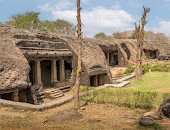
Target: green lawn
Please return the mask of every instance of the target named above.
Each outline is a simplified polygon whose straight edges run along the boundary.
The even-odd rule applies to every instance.
[[[144,90],[153,90],[157,89],[161,90],[161,89],[165,91],[165,92],[169,91],[170,93],[170,72],[150,72],[146,73],[143,77],[143,80],[138,82],[134,81],[136,80],[134,79],[131,80],[131,85],[125,88],[131,89]]]

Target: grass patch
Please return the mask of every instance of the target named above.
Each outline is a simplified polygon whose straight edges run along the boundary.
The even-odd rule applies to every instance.
[[[112,104],[116,104],[116,105],[128,107],[133,108],[137,108],[150,109],[155,108],[155,104],[157,104],[157,100],[158,94],[157,92],[146,91],[138,90],[120,89],[114,88],[105,88],[97,89],[97,88],[92,91],[94,92],[89,93],[88,96],[83,96],[82,99],[83,100],[87,102],[91,102],[99,104],[108,104],[106,103]]]
[[[0,128],[29,128],[30,127],[32,122],[29,118],[25,117],[26,118],[18,117],[13,118],[5,116],[1,116],[0,119]]]
[[[143,80],[142,80],[138,82],[134,81],[136,80],[134,79],[131,80],[131,85],[126,88],[140,90],[153,90],[163,88],[169,88],[170,86],[170,72],[150,72],[146,73],[143,77]]]
[[[87,95],[83,96],[82,99],[83,101],[87,102],[91,102],[101,104],[116,104],[116,105],[128,107],[133,108],[152,109],[153,109],[159,106],[166,98],[170,97],[170,91],[169,93],[166,89],[170,87],[170,73],[168,72],[148,72],[143,76],[143,80],[138,82],[135,81],[135,79],[131,80],[131,85],[125,88],[105,88],[85,87],[81,87],[81,92],[87,92]],[[167,91],[165,92],[154,91],[158,89],[162,89]],[[91,91],[93,88],[93,92],[90,93],[90,89]]]

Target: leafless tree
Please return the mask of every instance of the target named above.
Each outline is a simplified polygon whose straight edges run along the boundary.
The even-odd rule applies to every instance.
[[[143,52],[144,36],[144,29],[146,22],[147,24],[146,18],[146,14],[150,12],[150,8],[147,8],[143,7],[144,11],[144,12],[141,19],[141,23],[138,24],[140,25],[135,24],[136,31],[137,41],[137,47],[136,62],[136,81],[141,80],[142,80],[142,75],[143,69],[142,71],[143,58],[144,52]]]
[[[137,39],[137,46],[136,50],[137,48],[136,53],[136,68],[135,73],[136,77],[136,81],[139,81],[139,69],[140,55],[140,23],[138,26],[135,22],[136,35]]]
[[[79,98],[80,83],[81,75],[81,12],[80,14],[81,9],[80,4],[80,0],[77,0],[77,18],[78,26],[77,24],[78,31],[77,29],[78,39],[78,63],[77,74],[75,87],[74,96],[74,106],[75,108],[79,108],[80,107]]]

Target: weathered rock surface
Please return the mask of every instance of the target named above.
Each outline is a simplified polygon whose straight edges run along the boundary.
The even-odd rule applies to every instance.
[[[64,110],[63,110],[59,112],[58,113],[51,116],[46,120],[50,122],[60,121],[64,121],[75,120],[83,118],[83,115],[75,110],[70,109],[66,109]]]
[[[170,118],[170,97],[164,101],[160,106],[158,111],[163,115]]]
[[[159,112],[156,112],[152,111],[150,112],[144,113],[144,117],[149,117],[153,119],[158,120],[162,119],[162,117]]]
[[[27,81],[27,76],[29,72],[29,66],[27,61],[20,50],[15,44],[15,43],[6,37],[4,37],[0,36],[0,91],[3,91],[12,89],[16,88],[14,89],[26,88],[28,84]]]

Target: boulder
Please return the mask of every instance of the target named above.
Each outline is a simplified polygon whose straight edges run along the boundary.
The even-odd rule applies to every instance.
[[[50,116],[47,120],[49,122],[53,122],[58,121],[58,122],[62,121],[77,120],[83,118],[83,115],[77,111],[72,109],[67,109],[63,110],[59,112],[56,114]]]
[[[29,65],[26,59],[19,48],[15,45],[15,41],[11,41],[8,37],[4,37],[0,36],[0,91],[4,91],[12,89],[22,89],[27,88],[28,84],[28,76],[27,78],[29,71]]]
[[[160,106],[158,112],[159,112],[166,117],[170,118],[170,96],[168,99],[164,100],[164,101]]]

